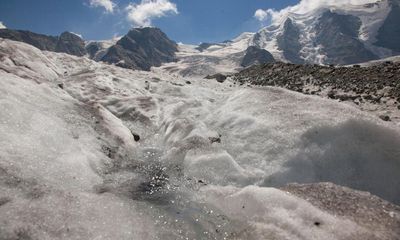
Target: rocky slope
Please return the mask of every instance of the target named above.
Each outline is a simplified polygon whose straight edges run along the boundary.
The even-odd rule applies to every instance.
[[[396,0],[392,0],[390,3],[391,8],[390,12],[381,27],[379,28],[376,39],[377,39],[376,45],[389,49],[396,52],[396,53],[400,53],[400,48],[399,44],[400,38],[400,25],[398,24],[400,21],[400,1]]]
[[[75,34],[69,32],[65,32],[58,36],[51,36],[40,34],[35,33],[28,31],[17,30],[5,29],[0,29],[0,38],[8,39],[12,40],[26,43],[36,47],[41,50],[60,52],[69,54],[77,56],[83,56],[86,54],[85,43],[80,37]]]
[[[328,11],[323,13],[315,27],[315,31],[317,32],[315,39],[315,45],[324,46],[321,48],[325,58],[322,63],[327,64],[335,64],[342,65],[365,62],[371,60],[379,58],[364,46],[364,44],[358,39],[358,35],[361,28],[362,23],[360,19],[354,16],[335,13],[331,11]]]
[[[288,61],[292,63],[301,64],[306,61],[300,57],[300,53],[302,49],[302,45],[300,43],[300,29],[294,25],[292,20],[289,17],[285,22],[283,26],[283,32],[277,38],[277,45],[279,50],[282,51],[283,57]],[[253,41],[257,45],[262,45],[261,37],[261,33],[257,33]]]
[[[256,85],[271,86],[276,86],[307,94],[325,96],[332,99],[337,99],[341,101],[349,101],[363,108],[368,104],[373,104],[380,107],[392,114],[395,119],[399,120],[396,109],[400,109],[400,63],[388,61],[382,63],[378,63],[371,66],[361,67],[358,65],[347,67],[321,66],[315,65],[299,65],[283,63],[274,63],[255,66],[244,70],[234,75],[233,79],[241,84],[248,83]]]

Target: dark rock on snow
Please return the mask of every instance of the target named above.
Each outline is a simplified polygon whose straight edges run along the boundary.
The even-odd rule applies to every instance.
[[[275,60],[271,53],[263,49],[261,49],[255,46],[251,46],[249,47],[248,47],[245,53],[245,55],[241,63],[241,67],[246,67],[257,64],[261,64],[275,62]]]
[[[304,60],[300,57],[300,52],[302,48],[301,44],[300,43],[300,31],[298,27],[293,24],[292,20],[289,17],[284,24],[284,29],[283,34],[279,35],[277,38],[278,48],[282,51],[285,58],[289,61],[293,63],[299,64],[303,64]]]
[[[327,11],[321,17],[316,27],[316,45],[322,45],[327,58],[326,64],[337,64],[342,65],[365,62],[379,58],[367,49],[366,48],[363,43],[358,39],[359,31],[361,27],[361,20],[357,17],[349,15],[343,15]]]
[[[228,77],[220,73],[217,74],[211,75],[206,76],[205,79],[216,79],[218,82],[223,83],[227,78]]]

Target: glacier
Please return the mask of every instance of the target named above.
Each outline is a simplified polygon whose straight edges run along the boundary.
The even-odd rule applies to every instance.
[[[389,209],[364,209],[362,204],[359,211],[380,211],[384,216],[378,221],[365,223],[340,212],[330,212],[303,197],[293,194],[283,187],[290,182],[309,183],[328,182],[369,192],[393,203],[400,204],[400,131],[395,123],[381,121],[374,116],[342,103],[272,87],[239,86],[229,79],[223,83],[194,77],[186,77],[166,71],[165,66],[153,69],[149,72],[129,70],[66,54],[42,51],[23,43],[0,39],[0,239],[394,239],[399,236],[400,211],[394,205]]]

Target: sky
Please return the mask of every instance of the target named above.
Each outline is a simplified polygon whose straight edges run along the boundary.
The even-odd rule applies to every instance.
[[[191,44],[197,44],[203,42],[219,42],[231,39],[243,32],[255,32],[265,25],[268,14],[268,9],[280,10],[299,3],[299,0],[0,0],[0,28],[28,30],[49,35],[58,35],[65,30],[82,35],[85,40],[103,40],[126,34],[132,27],[151,26],[160,27],[173,41]]]

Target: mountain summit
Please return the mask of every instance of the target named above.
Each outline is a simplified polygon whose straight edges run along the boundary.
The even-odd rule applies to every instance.
[[[134,28],[126,35],[119,40],[115,45],[110,48],[106,54],[101,60],[105,62],[112,63],[122,67],[135,69],[150,70],[151,67],[156,66],[161,66],[162,63],[167,62],[172,62],[176,60],[175,53],[177,50],[177,44],[168,38],[167,35],[157,28],[152,28],[148,27],[146,28]]]
[[[400,30],[400,5],[398,0],[381,0],[366,4],[342,4],[340,0],[335,4],[322,4],[318,7],[305,10],[285,9],[273,16],[272,24],[262,29],[249,40],[249,44],[264,48],[273,53],[279,59],[295,63],[338,64],[342,65],[358,63],[399,54]]]

